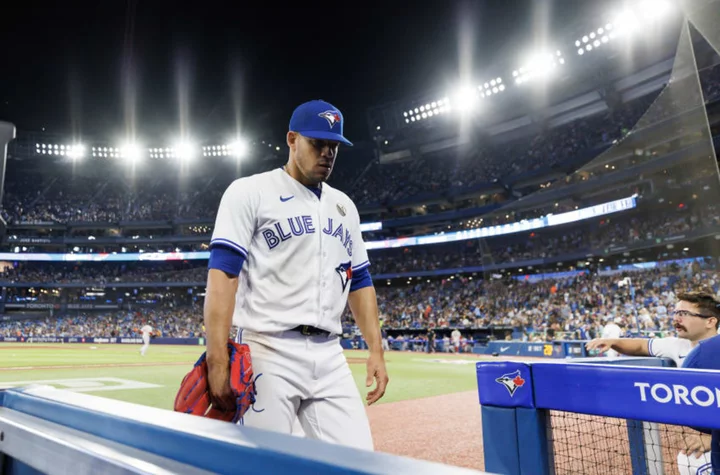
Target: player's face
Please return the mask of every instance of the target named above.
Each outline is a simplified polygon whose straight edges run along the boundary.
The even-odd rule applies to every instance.
[[[679,301],[675,306],[673,318],[673,323],[679,338],[685,338],[693,341],[701,339],[706,337],[708,332],[712,332],[715,327],[715,318],[704,318],[691,315],[694,314],[706,315],[707,311],[702,310],[695,304],[683,301]]]
[[[327,181],[331,174],[336,159],[338,154],[339,143],[334,141],[310,138],[291,132],[295,137],[288,136],[288,141],[289,145],[294,152],[295,163],[302,177],[301,182],[307,185],[315,185]]]

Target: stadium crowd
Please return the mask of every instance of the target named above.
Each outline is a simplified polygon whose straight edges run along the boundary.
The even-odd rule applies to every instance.
[[[131,263],[84,264],[80,263],[67,264],[21,263],[16,267],[6,267],[4,271],[0,272],[0,282],[23,283],[45,283],[76,284],[85,283],[89,285],[108,284],[123,282],[205,282],[207,275],[207,261],[200,261],[192,264],[189,260],[187,264],[179,264],[170,262],[146,263],[137,264]]]
[[[652,243],[659,238],[720,226],[720,215],[717,204],[711,203],[703,206],[687,207],[651,213],[641,212],[621,218],[601,218],[587,222],[587,226],[556,229],[545,229],[484,239],[473,239],[445,244],[374,250],[369,253],[373,275],[395,274],[408,272],[469,267],[491,264],[519,263],[532,259],[541,259],[601,250],[643,242]],[[103,263],[19,263],[15,266],[7,266],[0,273],[0,282],[21,283],[46,283],[104,285],[123,282],[153,283],[166,282],[205,283],[207,276],[207,262],[202,260],[178,262]],[[39,297],[51,299],[49,295]]]
[[[582,271],[569,278],[546,279],[535,282],[520,279],[511,281],[487,280],[464,276],[456,276],[438,281],[422,281],[400,288],[379,288],[378,295],[381,317],[386,328],[422,329],[427,328],[459,328],[468,330],[474,327],[511,326],[526,339],[536,341],[554,338],[555,333],[566,332],[575,338],[586,339],[600,335],[602,327],[610,321],[620,322],[629,331],[649,331],[670,332],[674,329],[670,315],[676,293],[693,289],[704,288],[718,295],[720,288],[720,273],[713,263],[703,264],[696,263],[683,266],[672,265],[667,268],[597,275]],[[348,326],[352,324],[351,314],[347,311],[343,319]]]
[[[704,288],[720,295],[720,271],[712,261],[644,270],[594,274],[576,271],[572,276],[539,280],[520,279],[500,280],[475,278],[466,274],[438,280],[417,280],[408,285],[397,287],[377,286],[379,309],[384,329],[407,329],[407,339],[430,329],[459,328],[466,337],[473,327],[510,326],[527,341],[544,341],[563,331],[574,338],[586,339],[599,335],[602,327],[610,321],[620,322],[628,331],[672,332],[673,328],[670,315],[676,292]],[[202,336],[202,307],[199,301],[195,306],[168,308],[153,308],[95,313],[80,312],[52,318],[0,322],[0,336],[112,336],[135,337],[144,321],[159,331],[158,336],[175,337]],[[343,324],[346,334],[356,332],[351,314],[348,309],[343,316]]]
[[[107,338],[114,337],[137,338],[141,336],[140,330],[146,322],[153,327],[153,335],[157,337],[173,337],[178,338],[201,337],[203,332],[202,309],[195,307],[180,307],[176,308],[145,309],[134,311],[118,311],[107,313],[79,314],[46,318],[39,320],[24,320],[0,322],[0,337],[100,337]]]

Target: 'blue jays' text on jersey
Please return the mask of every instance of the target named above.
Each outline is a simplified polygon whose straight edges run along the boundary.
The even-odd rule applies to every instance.
[[[319,197],[280,168],[271,171],[235,180],[225,191],[218,210],[211,246],[221,243],[238,251],[247,258],[240,274],[233,323],[241,328],[257,332],[272,332],[288,330],[298,325],[311,325],[339,334],[341,330],[340,318],[345,308],[353,273],[368,266],[369,261],[361,234],[359,215],[354,204],[347,195],[324,183]]]

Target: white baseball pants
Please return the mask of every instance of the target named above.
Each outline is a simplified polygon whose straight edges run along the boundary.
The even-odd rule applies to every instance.
[[[374,450],[367,414],[341,346],[338,337],[305,336],[298,332],[258,333],[238,331],[238,341],[249,345],[251,352],[253,372],[256,377],[256,403],[245,414],[242,423],[246,426],[289,434],[293,434],[293,427],[298,419],[305,434],[309,437],[332,443],[368,450]]]
[[[150,341],[150,336],[148,335],[144,335],[142,337],[143,345],[141,348],[140,352],[143,357],[149,347]]]

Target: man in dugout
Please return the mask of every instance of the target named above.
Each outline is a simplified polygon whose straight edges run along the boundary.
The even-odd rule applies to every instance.
[[[601,338],[592,340],[586,344],[587,351],[596,350],[601,354],[609,350],[614,350],[621,354],[631,356],[650,356],[672,359],[677,367],[688,367],[685,361],[689,354],[699,348],[700,343],[712,340],[717,340],[718,328],[720,324],[720,302],[712,293],[699,291],[678,294],[676,304],[670,315],[673,319],[673,325],[677,333],[677,337],[656,338]],[[701,431],[683,432],[684,447],[678,455],[678,467],[681,475],[691,475],[711,473],[702,470],[709,470],[712,456],[710,448],[713,443],[709,431],[698,429]],[[711,365],[710,358],[705,356],[699,364]],[[708,369],[720,369],[720,363],[715,363],[716,366]],[[720,356],[720,351],[714,354]]]

